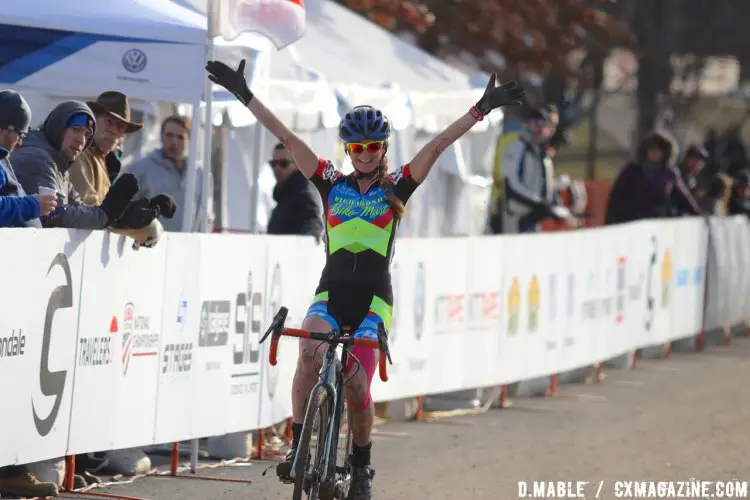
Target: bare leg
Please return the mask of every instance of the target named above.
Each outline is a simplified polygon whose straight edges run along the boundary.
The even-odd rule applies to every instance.
[[[325,348],[318,348],[321,342],[307,339],[299,339],[299,355],[292,388],[292,401],[293,423],[302,424],[304,420],[306,403],[314,386],[318,380],[318,371],[322,364]],[[309,331],[326,332],[331,330],[332,326],[321,317],[310,317],[303,322],[302,329]]]

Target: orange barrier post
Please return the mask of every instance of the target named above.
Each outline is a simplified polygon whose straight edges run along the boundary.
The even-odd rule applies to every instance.
[[[507,393],[507,388],[506,384],[501,386],[501,391],[497,405],[498,408],[505,408],[509,406],[508,402]]]
[[[672,343],[670,342],[664,345],[664,353],[663,353],[665,358],[669,358],[671,356],[672,352]]]
[[[417,399],[417,410],[415,414],[415,420],[419,421],[423,420],[424,416],[423,401],[423,396],[418,396]]]
[[[556,396],[558,391],[559,379],[559,378],[558,374],[553,374],[555,375],[550,376],[550,382],[547,394],[547,396]]]
[[[596,367],[595,372],[595,383],[599,383],[602,381],[603,377],[602,377],[604,365],[602,362],[599,362]]]
[[[256,432],[255,449],[255,458],[260,459],[264,459],[264,454],[265,434],[264,429],[260,429]]]
[[[697,352],[703,350],[705,343],[705,331],[702,331],[696,336],[694,346],[694,350]]]

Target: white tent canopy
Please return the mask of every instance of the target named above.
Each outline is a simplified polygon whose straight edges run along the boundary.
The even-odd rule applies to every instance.
[[[5,2],[0,13],[0,36],[4,47],[0,55],[0,84],[58,94],[97,95],[105,90],[118,90],[133,98],[177,102],[198,102],[203,92],[205,77],[203,66],[206,43],[206,17],[168,0],[24,0],[19,2]]]

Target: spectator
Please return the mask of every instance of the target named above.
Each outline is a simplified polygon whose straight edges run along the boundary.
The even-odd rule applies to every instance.
[[[737,173],[734,177],[734,185],[731,191],[728,204],[728,213],[731,215],[743,215],[750,216],[750,172],[746,170]]]
[[[56,198],[55,194],[33,195],[26,195],[17,179],[8,157],[13,150],[22,143],[24,137],[28,132],[31,119],[31,110],[23,97],[17,92],[10,90],[2,90],[0,94],[0,227],[34,227],[41,228],[41,223],[37,217],[48,214],[56,207]]]
[[[725,190],[724,182],[717,174],[713,174],[706,166],[709,159],[709,153],[705,148],[693,145],[689,147],[684,156],[680,165],[680,169],[683,181],[688,189],[695,199],[703,213],[708,214],[716,214],[718,209],[718,203]]]
[[[703,213],[683,182],[674,164],[674,158],[676,154],[676,145],[673,139],[664,133],[651,133],[639,146],[636,160],[627,164],[616,179],[609,196],[606,219],[606,224],[615,224],[644,219],[667,217],[676,214],[671,211],[676,207],[680,213],[694,215]]]
[[[83,205],[97,206],[102,203],[111,186],[110,174],[107,168],[114,163],[107,158],[117,156],[116,148],[124,139],[126,134],[141,131],[142,125],[130,121],[131,112],[127,96],[119,92],[110,91],[102,94],[94,101],[87,103],[95,115],[97,127],[91,146],[75,159],[70,168],[70,180],[75,190],[80,194]],[[114,231],[134,238],[138,245],[152,246],[158,241],[163,229],[159,221],[155,219],[143,228],[122,228]],[[174,214],[174,207],[166,208],[162,211],[158,204],[158,199],[153,201],[145,199],[133,203],[153,208],[160,208],[160,212],[167,218]],[[116,223],[112,226],[119,229],[122,224]],[[168,197],[161,196],[165,201],[169,204]]]
[[[273,157],[269,162],[277,182],[273,192],[273,197],[277,204],[274,208],[269,219],[267,230],[267,234],[286,234],[311,235],[320,240],[323,230],[323,209],[320,197],[308,179],[299,171],[293,158],[284,145],[279,143],[274,148]]]
[[[565,220],[572,224],[577,222],[568,209],[557,204],[553,186],[553,163],[547,151],[547,143],[555,132],[556,117],[547,109],[535,109],[528,114],[524,128],[520,132],[517,139],[507,144],[503,152],[502,167],[505,186],[505,202],[503,222],[502,226],[505,233],[531,233],[540,231],[539,223],[545,218],[552,217],[558,220]]]
[[[130,172],[138,179],[140,188],[138,197],[153,197],[158,193],[163,193],[170,196],[175,201],[176,211],[172,219],[160,219],[165,229],[172,232],[179,232],[182,228],[183,215],[180,210],[185,206],[186,186],[187,148],[190,135],[190,124],[187,119],[179,116],[170,116],[163,121],[161,129],[162,148],[153,151],[140,160],[124,168],[123,172]],[[197,173],[195,197],[197,201],[195,206],[197,214],[201,205],[202,193],[202,173],[200,168]],[[212,211],[209,215],[209,225],[213,223]],[[209,207],[212,208],[212,198],[209,193]]]
[[[23,145],[11,155],[19,182],[27,193],[38,193],[40,188],[54,189],[58,198],[58,209],[41,221],[44,227],[61,227],[93,230],[107,228],[119,220],[129,227],[144,227],[159,214],[157,210],[140,207],[130,203],[138,189],[137,180],[132,176],[120,177],[98,206],[86,206],[81,204],[79,195],[70,182],[69,169],[72,163],[92,142],[96,127],[94,115],[86,104],[78,101],[65,101],[54,108],[45,120],[40,129],[34,130],[25,138]]]

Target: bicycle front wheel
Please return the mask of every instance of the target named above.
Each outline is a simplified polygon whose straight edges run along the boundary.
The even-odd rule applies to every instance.
[[[321,484],[321,478],[323,474],[324,456],[324,450],[329,420],[331,413],[331,402],[325,387],[319,387],[311,396],[307,406],[304,424],[297,451],[298,462],[296,472],[293,500],[302,500],[305,493],[308,500],[317,500]]]

